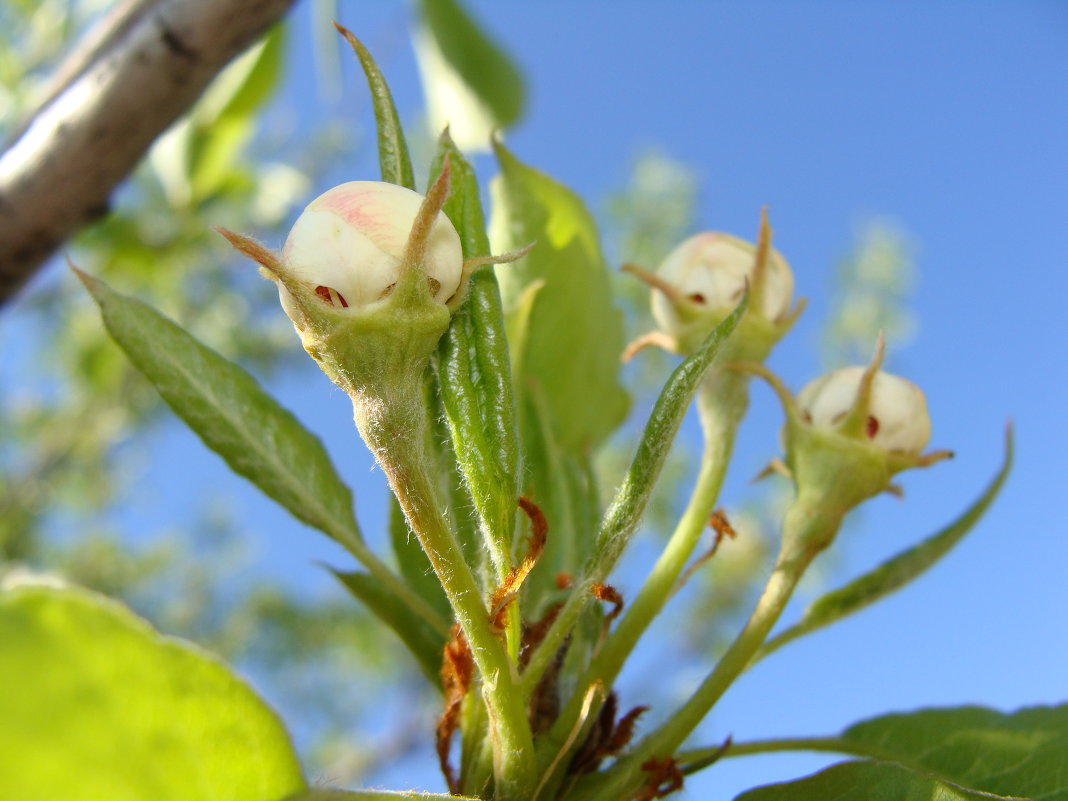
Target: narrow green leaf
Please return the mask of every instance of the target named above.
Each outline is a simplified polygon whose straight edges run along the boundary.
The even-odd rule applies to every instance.
[[[749,300],[747,292],[739,304],[709,335],[705,342],[675,369],[660,394],[647,422],[634,457],[622,482],[600,524],[595,545],[583,572],[583,580],[570,595],[541,644],[535,651],[525,672],[525,683],[540,678],[582,612],[590,603],[589,583],[604,581],[614,567],[639,523],[682,420],[697,389],[745,313]]]
[[[415,801],[479,801],[471,797],[447,794],[425,793],[414,791],[405,791],[401,792],[378,790],[346,791],[320,788],[305,791],[293,796],[288,797],[283,801],[384,801],[388,799]]]
[[[562,448],[574,453],[593,452],[624,419],[629,402],[619,378],[623,338],[622,312],[613,304],[610,279],[600,249],[594,221],[578,197],[563,185],[525,165],[498,143],[496,149],[502,173],[492,183],[494,206],[491,222],[491,238],[496,249],[511,250],[537,243],[523,260],[496,269],[507,316],[519,315],[519,301],[532,284],[544,282],[533,301],[524,333],[511,341],[516,391],[523,392],[530,378],[537,381],[545,393]]]
[[[471,277],[467,299],[456,314],[439,348],[438,379],[453,445],[469,491],[483,524],[483,531],[500,567],[508,570],[519,477],[518,434],[504,319],[496,275],[488,265],[476,270]],[[444,209],[460,233],[465,258],[488,256],[489,250],[476,175],[446,133],[442,136],[431,180],[439,173],[446,156],[450,161],[452,188]]]
[[[284,797],[305,787],[299,764],[283,725],[273,711],[220,661],[191,644],[158,634],[146,622],[112,600],[81,589],[23,585],[0,593],[0,768],[0,797],[22,801],[144,801],[262,801]]]
[[[298,518],[352,549],[365,550],[352,509],[352,495],[336,472],[321,442],[265,391],[251,375],[206,346],[146,304],[114,291],[103,282],[80,271],[76,272],[99,306],[105,326],[136,368],[151,381],[174,412],[233,469]]]
[[[984,491],[956,520],[927,539],[887,560],[870,572],[837,589],[818,598],[806,609],[800,621],[772,639],[764,646],[758,658],[765,656],[785,644],[799,637],[835,622],[872,604],[904,586],[928,570],[950,551],[973,528],[996,498],[1009,474],[1013,459],[1013,436],[1011,427],[1006,430],[1005,453],[1001,467]]]
[[[214,193],[232,172],[235,157],[255,133],[257,112],[273,95],[280,83],[284,64],[284,26],[279,24],[227,68],[211,86],[194,109],[192,116],[192,136],[190,142],[190,182],[194,198],[204,198]]]
[[[335,23],[337,30],[347,40],[360,62],[368,82],[376,121],[379,157],[383,181],[400,185],[415,190],[414,175],[408,149],[401,124],[388,86],[369,51],[350,31]]]
[[[428,558],[422,549],[416,537],[412,534],[399,504],[391,493],[389,499],[389,530],[390,540],[401,576],[408,586],[421,597],[445,620],[451,619],[452,613],[448,601],[434,573]]]
[[[414,655],[421,669],[433,686],[438,687],[443,648],[445,644],[444,638],[400,601],[376,578],[368,573],[332,571],[337,577],[361,602],[394,631]]]
[[[843,733],[842,740],[892,755],[895,761],[921,771],[928,771],[959,785],[1002,796],[1019,796],[1052,801],[1068,801],[1068,703],[1053,707],[1030,707],[1008,714],[980,707],[922,710],[917,712],[887,715],[856,724]]]
[[[613,500],[606,513],[599,532],[595,558],[605,565],[613,565],[640,520],[684,416],[696,391],[746,311],[749,299],[747,292],[739,305],[712,331],[702,345],[674,369],[660,394],[648,419],[635,455]]]
[[[519,119],[525,105],[525,88],[519,71],[507,54],[488,37],[457,0],[422,0],[419,5],[427,32],[432,40],[428,45],[436,48],[436,56],[428,66],[436,66],[439,71],[453,73],[448,77],[450,88],[455,93],[457,81],[470,92],[477,104],[488,110],[495,127],[506,128]],[[434,79],[439,76],[426,76],[432,91]],[[454,113],[464,109],[451,109]],[[436,64],[439,59],[445,63]]]
[[[800,780],[760,787],[741,794],[736,801],[853,801],[995,801],[1012,797],[995,795],[968,789],[925,773],[914,771],[900,765],[867,761],[856,761],[837,764],[812,776]]]

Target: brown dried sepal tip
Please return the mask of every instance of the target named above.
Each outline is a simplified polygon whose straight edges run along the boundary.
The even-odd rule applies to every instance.
[[[714,543],[712,547],[713,555],[725,537],[732,539],[737,539],[737,534],[731,525],[722,508],[718,508],[712,512],[708,522],[714,533]]]
[[[458,726],[463,700],[470,688],[474,670],[474,661],[469,647],[460,627],[457,623],[452,630],[452,636],[443,649],[441,676],[444,698],[444,709],[436,727],[436,746],[440,767],[452,794],[459,794],[459,783],[449,759],[450,747],[452,736]]]
[[[656,757],[652,757],[640,766],[648,775],[647,781],[634,797],[634,801],[650,801],[668,796],[682,788],[684,777],[674,758],[668,756],[662,760]]]
[[[591,587],[591,593],[599,600],[613,605],[613,609],[606,615],[605,622],[606,626],[612,622],[622,611],[624,604],[623,598],[619,591],[610,585],[598,582],[594,582]]]
[[[554,578],[554,582],[557,589],[562,590],[569,589],[573,583],[573,578],[568,572],[558,572]]]
[[[519,496],[518,505],[530,520],[532,529],[527,555],[521,564],[514,567],[493,594],[490,606],[490,623],[498,631],[503,631],[505,627],[507,610],[512,601],[516,598],[526,578],[533,569],[544,550],[546,544],[548,525],[544,514],[534,502],[524,496]]]

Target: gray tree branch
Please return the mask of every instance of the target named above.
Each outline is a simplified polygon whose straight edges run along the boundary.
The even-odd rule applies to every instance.
[[[78,49],[80,62],[75,69],[60,67],[61,85],[23,128],[16,140],[0,156],[0,304],[5,303],[64,241],[84,225],[106,214],[111,192],[136,165],[156,137],[191,106],[214,76],[288,10],[294,0],[157,0],[148,7],[136,2],[137,11],[121,25],[112,24],[105,37],[90,32],[91,47]]]

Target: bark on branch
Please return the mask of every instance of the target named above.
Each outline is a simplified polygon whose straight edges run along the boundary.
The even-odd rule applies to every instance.
[[[131,4],[136,12],[94,39],[93,47],[79,49],[77,68],[60,67],[64,83],[36,113],[0,158],[0,304],[4,304],[47,258],[80,227],[106,214],[111,192],[134,167],[156,137],[191,106],[213,77],[231,60],[288,10],[294,0],[158,0]]]

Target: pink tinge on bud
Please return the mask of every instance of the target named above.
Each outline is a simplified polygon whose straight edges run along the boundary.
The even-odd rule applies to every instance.
[[[411,230],[424,198],[417,193],[396,185],[382,182],[358,181],[338,185],[312,201],[294,224],[282,251],[282,261],[296,278],[306,281],[324,301],[337,308],[363,307],[383,299],[397,282],[404,268],[402,261]],[[456,292],[461,279],[463,259],[459,236],[446,216],[440,212],[431,230],[424,262],[416,267],[425,271],[432,296],[443,304]],[[295,320],[290,294],[280,287],[282,305]]]

